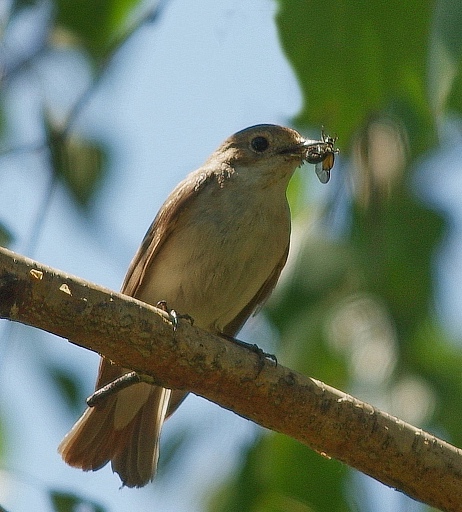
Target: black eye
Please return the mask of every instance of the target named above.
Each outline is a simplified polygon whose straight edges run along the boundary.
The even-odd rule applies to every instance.
[[[252,149],[256,152],[261,153],[265,151],[269,146],[269,142],[267,138],[262,136],[258,136],[254,138],[253,138],[250,143]]]

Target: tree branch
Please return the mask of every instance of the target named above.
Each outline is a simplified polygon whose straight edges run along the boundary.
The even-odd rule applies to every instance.
[[[162,386],[189,390],[265,427],[288,435],[324,455],[335,458],[416,499],[448,512],[462,512],[462,451],[433,436],[336,389],[267,360],[262,370],[258,355],[234,343],[220,338],[182,321],[175,332],[165,312],[132,298],[105,289],[0,248],[0,317],[31,325],[71,340],[75,344],[97,352],[123,366],[151,376]]]

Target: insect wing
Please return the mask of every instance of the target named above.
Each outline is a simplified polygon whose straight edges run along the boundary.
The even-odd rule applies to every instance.
[[[335,158],[335,154],[333,150],[328,152],[322,162],[322,166],[324,170],[330,171],[334,165]]]
[[[320,162],[315,165],[315,172],[318,178],[321,183],[325,184],[329,181],[330,177],[330,171],[331,167],[325,167],[324,162]]]

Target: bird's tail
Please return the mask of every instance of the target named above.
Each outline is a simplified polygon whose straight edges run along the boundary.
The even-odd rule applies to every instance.
[[[58,449],[67,464],[85,470],[98,470],[110,461],[113,471],[118,473],[124,485],[131,487],[142,487],[152,479],[156,470],[159,453],[159,441],[161,429],[167,413],[171,391],[161,387],[143,383],[138,383],[109,396],[93,407],[86,410],[63,440]],[[97,389],[120,376],[127,371],[103,359],[101,365],[97,385]]]

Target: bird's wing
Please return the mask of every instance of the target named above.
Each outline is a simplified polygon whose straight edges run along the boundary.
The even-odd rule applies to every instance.
[[[167,199],[152,223],[130,265],[121,288],[121,292],[127,295],[136,297],[143,279],[149,267],[154,261],[161,248],[175,229],[180,212],[196,197],[198,192],[211,181],[213,174],[205,172],[197,172],[196,178],[192,174],[177,186]],[[169,404],[167,418],[174,412],[188,394],[181,390],[173,390],[169,395]],[[98,384],[104,381],[107,373],[111,370],[108,364],[103,360],[101,366]]]
[[[288,243],[285,251],[279,262],[275,267],[273,271],[255,295],[249,302],[231,322],[227,324],[223,330],[223,334],[230,336],[235,336],[252,313],[264,304],[274,288],[277,282],[281,272],[287,260],[289,249],[289,244]]]
[[[157,215],[152,223],[130,265],[121,288],[121,292],[130,296],[136,297],[141,283],[147,270],[154,260],[163,245],[175,229],[180,212],[196,197],[198,192],[213,178],[211,174],[200,173],[195,180],[191,175],[178,185],[170,195]]]

